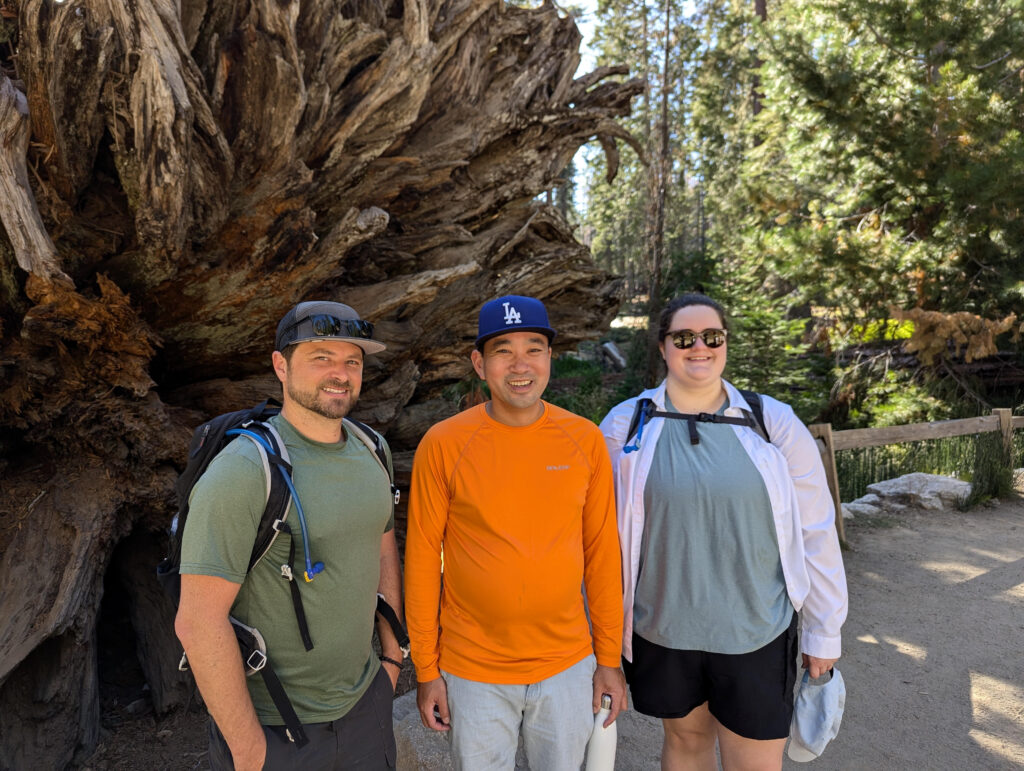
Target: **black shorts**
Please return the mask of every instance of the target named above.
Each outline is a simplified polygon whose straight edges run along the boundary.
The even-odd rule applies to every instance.
[[[634,633],[632,639],[633,663],[622,660],[635,710],[643,714],[664,719],[682,718],[706,702],[712,715],[726,728],[745,738],[761,740],[781,739],[789,735],[794,702],[794,689],[797,667],[797,617],[794,612],[790,627],[777,638],[760,649],[744,654],[723,654],[666,648],[648,641]]]

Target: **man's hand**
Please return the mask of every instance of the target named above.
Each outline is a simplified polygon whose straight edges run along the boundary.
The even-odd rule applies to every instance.
[[[811,678],[821,677],[831,669],[838,659],[836,658],[827,659],[819,658],[802,653],[802,667],[809,670],[809,674]]]
[[[443,678],[439,677],[433,680],[419,683],[417,693],[417,704],[423,725],[435,731],[444,732],[450,730],[450,715],[448,705],[446,684]],[[438,714],[434,714],[436,709]]]
[[[621,668],[597,665],[593,679],[593,710],[595,714],[599,711],[603,694],[609,694],[611,698],[611,710],[609,716],[604,723],[604,727],[611,725],[620,713],[626,709],[626,684]]]

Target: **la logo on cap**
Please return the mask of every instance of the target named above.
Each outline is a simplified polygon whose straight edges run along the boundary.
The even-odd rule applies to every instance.
[[[542,333],[551,341],[556,333],[550,326],[545,305],[539,300],[528,296],[512,295],[505,295],[484,303],[480,310],[478,321],[478,333],[475,346],[482,351],[482,343],[496,335],[522,331],[533,331]]]
[[[506,325],[519,324],[521,323],[521,315],[510,302],[504,302],[503,305],[505,312],[504,321]]]

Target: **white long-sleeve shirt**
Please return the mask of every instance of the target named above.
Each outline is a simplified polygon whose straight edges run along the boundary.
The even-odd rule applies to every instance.
[[[839,658],[841,651],[841,627],[847,615],[848,595],[840,547],[834,524],[835,510],[815,441],[789,405],[767,396],[761,396],[764,419],[772,443],[767,442],[751,427],[736,425],[732,427],[764,481],[771,504],[787,593],[795,609],[801,613],[801,648],[803,653],[820,658]],[[644,490],[664,419],[654,418],[645,423],[637,452],[624,453],[628,431],[638,398],[650,398],[660,412],[665,410],[665,382],[612,408],[600,426],[610,453],[616,485],[617,518],[623,567],[624,607],[623,654],[631,662],[634,594],[638,577],[645,517]],[[742,417],[752,411],[740,392],[729,383],[722,381],[730,401],[725,416]],[[630,446],[637,442],[636,434],[628,438]]]

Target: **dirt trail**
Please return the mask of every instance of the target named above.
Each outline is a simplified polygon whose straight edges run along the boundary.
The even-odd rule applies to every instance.
[[[844,554],[850,591],[850,613],[844,629],[844,654],[838,665],[848,688],[846,710],[840,733],[820,758],[808,765],[785,760],[785,771],[807,768],[813,771],[915,769],[962,771],[1024,768],[1024,502],[1011,501],[970,511],[912,512],[847,523],[847,535],[853,550]],[[660,730],[655,721],[635,717],[622,725],[617,769],[658,769]]]
[[[839,664],[849,692],[841,733],[813,769],[1006,769],[1024,766],[1024,503],[1014,500],[968,512],[918,512],[876,520],[853,521],[847,532],[854,551],[845,555],[851,596],[849,617],[844,629],[844,655]]]

